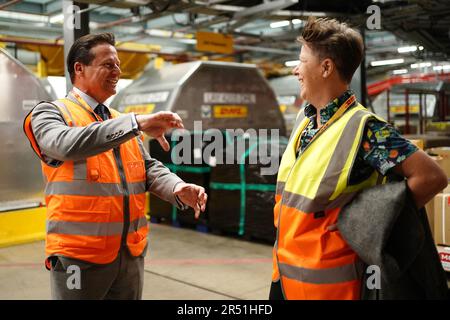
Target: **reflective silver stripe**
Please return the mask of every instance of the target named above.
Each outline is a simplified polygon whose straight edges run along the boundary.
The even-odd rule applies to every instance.
[[[148,222],[145,216],[144,216],[142,217],[141,217],[132,221],[131,221],[128,232],[130,233],[136,231],[142,227],[147,226]]]
[[[305,113],[305,109],[303,108],[304,109],[300,110],[295,122],[295,123],[291,132],[288,142],[289,143],[294,136],[299,126],[303,120],[306,116]]]
[[[97,196],[114,196],[123,194],[120,184],[112,183],[97,183],[91,182],[84,180],[77,180],[70,182],[51,182],[47,183],[45,191],[45,195],[54,195],[58,194],[67,195],[74,195]]]
[[[73,117],[71,113],[67,107],[64,103],[58,100],[52,102],[54,103],[54,104],[63,109],[67,114],[72,122],[73,126],[77,126],[76,122],[75,122]]]
[[[135,137],[135,138],[137,141],[141,154],[141,155],[144,160],[144,156],[146,152],[145,148],[142,141],[140,137],[140,136],[141,135]]]
[[[302,211],[306,213],[312,213],[332,209],[341,207],[352,200],[354,196],[356,196],[357,192],[349,193],[344,193],[340,195],[333,201],[328,201],[320,203],[315,199],[311,199],[301,195],[296,194],[286,191],[285,190],[283,194],[282,205]]]
[[[331,201],[329,199],[335,191],[339,180],[340,175],[335,172],[342,172],[352,147],[354,140],[362,119],[367,113],[366,111],[357,111],[350,119],[343,132],[333,153],[328,166],[318,188],[315,199],[311,199],[301,195],[285,191],[283,195],[282,204],[308,213],[322,211],[340,207],[352,200],[356,193],[348,193],[339,195],[335,200]],[[283,191],[285,185],[277,183],[277,193]]]
[[[76,180],[86,180],[87,178],[87,164],[85,159],[81,160],[78,160],[73,162],[73,179]]]
[[[119,236],[122,234],[123,224],[122,222],[97,223],[89,222],[71,222],[67,221],[47,220],[46,226],[46,230],[48,234],[54,233],[61,234],[77,235],[86,236],[112,236],[116,235]]]
[[[277,195],[281,195],[285,187],[285,182],[277,181],[276,188],[276,193]]]
[[[123,223],[121,222],[98,223],[86,222],[73,222],[65,221],[47,220],[46,226],[46,230],[48,234],[52,233],[63,234],[77,235],[90,236],[106,236],[121,235],[123,230]],[[148,222],[145,216],[134,220],[130,224],[128,233],[134,232],[147,225]]]
[[[146,191],[146,186],[145,181],[140,182],[128,183],[128,186],[129,194],[135,194],[133,195],[145,193]]]
[[[279,267],[280,275],[290,279],[306,283],[317,284],[329,284],[347,282],[361,279],[363,270],[363,266],[362,262],[358,260],[357,262],[339,267],[322,269],[312,269],[294,266],[283,263],[278,263]]]
[[[121,185],[117,183],[100,183],[92,182],[84,180],[75,180],[71,182],[62,182],[60,181],[47,183],[45,191],[45,195],[54,195],[58,194],[65,195],[100,196],[119,196],[123,195],[123,193]],[[130,194],[140,194],[145,193],[145,182],[138,182],[134,183],[128,183]]]
[[[340,175],[335,173],[337,172],[341,173],[344,168],[351,151],[353,143],[354,143],[356,134],[359,128],[362,119],[367,113],[364,111],[357,111],[349,120],[345,127],[331,158],[329,164],[321,181],[317,192],[316,199],[318,202],[323,203],[327,202],[336,189]]]

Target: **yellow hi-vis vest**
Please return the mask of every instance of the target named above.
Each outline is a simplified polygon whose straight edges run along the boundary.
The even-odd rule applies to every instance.
[[[274,214],[274,222],[277,229],[277,236],[273,252],[273,281],[280,280],[284,297],[288,299],[359,299],[362,273],[362,264],[353,250],[349,247],[335,227],[341,208],[351,200],[359,190],[381,183],[383,178],[375,169],[369,178],[359,184],[350,186],[348,183],[350,175],[362,138],[366,122],[371,117],[379,118],[359,104],[347,110],[347,111],[314,139],[297,158],[296,153],[297,142],[310,119],[304,116],[304,110],[300,111],[297,121],[298,125],[294,130],[280,164],[277,180]]]
[[[52,167],[41,161],[44,177],[46,181],[45,198],[47,207],[46,256],[63,256],[99,264],[110,263],[116,258],[121,246],[125,245],[133,256],[142,255],[147,246],[147,236],[149,228],[145,215],[146,174],[144,161],[137,137],[122,144],[117,148],[78,161],[65,161],[60,167]],[[63,116],[69,127],[83,127],[101,119],[85,106],[65,98],[54,102]],[[42,155],[31,128],[31,111],[24,122],[24,129],[33,148],[43,161]],[[119,112],[110,109],[112,118],[120,116]]]

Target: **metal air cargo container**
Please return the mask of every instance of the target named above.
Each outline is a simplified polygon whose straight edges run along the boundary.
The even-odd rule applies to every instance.
[[[217,129],[223,132],[227,129],[241,129],[245,131],[253,128],[257,133],[259,129],[278,130],[279,136],[286,136],[285,124],[274,93],[268,82],[255,65],[232,63],[200,61],[192,62],[167,66],[159,70],[149,70],[118,94],[112,102],[111,106],[122,112],[148,113],[168,110],[179,114],[183,121],[185,127],[191,134],[190,139],[195,140],[201,139],[202,133],[209,129]],[[151,156],[161,161],[186,181],[202,185],[209,193],[209,184],[210,172],[214,169],[202,158],[203,150],[208,144],[203,141],[197,144],[193,141],[192,147],[189,151],[192,155],[190,161],[175,165],[173,163],[174,155],[163,152],[155,140],[150,140],[149,149]],[[195,224],[199,222],[193,219],[193,211],[186,213],[180,213],[174,208],[155,197],[150,196],[150,212],[152,217],[160,218],[188,224]],[[207,213],[201,223],[207,224]],[[175,146],[174,139],[172,139],[172,152]],[[195,162],[194,158],[201,158],[201,162]]]
[[[159,70],[149,70],[118,94],[112,102],[111,106],[122,112],[154,112],[166,110],[178,113],[183,120],[186,129],[194,131],[194,121],[201,121],[203,130],[211,128],[224,129],[235,128],[250,129],[280,129],[280,135],[285,135],[285,127],[282,115],[279,109],[275,95],[269,84],[255,65],[232,63],[199,61],[167,66]]]
[[[285,76],[271,79],[269,82],[276,95],[280,110],[282,113],[285,121],[287,133],[289,135],[293,128],[295,123],[296,117],[299,111],[303,105],[303,101],[300,97],[300,84],[296,76],[290,75],[289,76]]]
[[[36,104],[43,100],[55,100],[47,91],[40,80],[35,76],[24,66],[5,51],[0,48],[0,92],[3,101],[0,110],[0,157],[1,161],[0,172],[0,211],[7,211],[38,206],[43,200],[43,182],[39,159],[34,153],[23,132],[23,121],[25,117]]]

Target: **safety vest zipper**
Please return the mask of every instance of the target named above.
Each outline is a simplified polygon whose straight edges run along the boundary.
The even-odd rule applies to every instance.
[[[128,231],[130,223],[129,200],[129,192],[127,183],[125,177],[123,165],[122,160],[120,154],[120,147],[115,147],[113,151],[118,169],[119,174],[123,190],[123,215],[124,213],[123,222],[123,228],[121,240],[121,246],[126,246]]]

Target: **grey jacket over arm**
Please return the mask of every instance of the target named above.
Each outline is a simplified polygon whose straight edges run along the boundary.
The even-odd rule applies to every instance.
[[[379,267],[380,273],[380,288],[366,286],[368,281],[373,285],[373,271],[365,273],[362,283],[362,299],[371,300],[414,299],[447,299],[448,291],[445,273],[441,264],[432,236],[425,209],[417,209],[413,197],[404,180],[385,184],[366,189],[359,193],[353,200],[343,208],[339,216],[337,226],[343,238],[364,262],[365,264]]]
[[[125,114],[117,118],[99,122],[95,122],[83,127],[69,127],[57,107],[51,103],[44,102],[37,105],[32,112],[31,124],[34,135],[44,157],[45,162],[52,166],[59,166],[65,161],[75,161],[90,157],[117,147],[121,144],[140,135],[140,131],[133,126],[132,114]],[[160,162],[150,157],[149,153],[146,151],[140,138],[137,138],[145,163],[147,180],[146,184],[147,190],[164,200],[179,208],[183,206],[177,200],[173,193],[175,185],[183,181]]]

